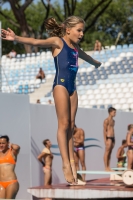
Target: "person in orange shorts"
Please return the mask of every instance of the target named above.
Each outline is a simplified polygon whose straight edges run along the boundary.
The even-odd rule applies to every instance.
[[[20,148],[18,145],[9,143],[9,137],[6,135],[2,135],[4,136],[0,136],[0,199],[15,199],[16,196],[19,189],[19,184],[17,180],[17,177],[14,171],[16,163],[17,156],[19,152]]]
[[[41,153],[42,154],[39,154],[37,158],[38,158],[38,160],[42,163],[43,167],[44,177],[44,183],[45,187],[47,185],[51,185],[52,181],[52,165],[53,155],[50,150],[51,144],[50,140],[48,139],[47,139],[43,141],[43,143],[45,147]]]

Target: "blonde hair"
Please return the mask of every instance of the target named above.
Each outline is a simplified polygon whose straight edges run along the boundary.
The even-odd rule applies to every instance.
[[[53,37],[54,36],[62,37],[64,36],[66,32],[66,28],[71,28],[75,26],[80,23],[86,24],[85,23],[85,21],[81,18],[77,16],[71,16],[67,18],[62,24],[58,24],[54,18],[53,17],[49,18],[46,20],[45,20],[44,24],[47,31],[49,35]]]
[[[129,124],[128,126],[128,130],[131,130],[129,129],[133,128],[133,124]]]

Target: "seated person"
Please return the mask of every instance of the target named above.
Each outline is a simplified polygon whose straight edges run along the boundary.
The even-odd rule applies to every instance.
[[[102,49],[102,46],[100,41],[98,40],[96,40],[95,43],[94,47],[94,51],[99,51],[99,53]]]
[[[122,144],[119,148],[117,152],[117,156],[118,162],[117,163],[117,167],[126,167],[126,154],[124,150],[125,147],[126,149],[127,145],[127,141],[126,140],[122,140]]]
[[[38,98],[36,103],[40,104],[40,100]]]
[[[7,57],[11,59],[11,58],[15,58],[17,53],[16,52],[16,51],[12,49],[10,53],[6,55]]]
[[[42,69],[41,67],[39,71],[39,72],[36,77],[36,79],[41,79],[42,82],[42,79],[45,79],[45,74],[43,70]]]

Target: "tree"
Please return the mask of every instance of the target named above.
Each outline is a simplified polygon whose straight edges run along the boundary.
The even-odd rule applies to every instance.
[[[25,37],[43,38],[44,37],[43,33],[44,29],[44,20],[49,17],[50,14],[54,14],[52,15],[60,22],[64,21],[65,18],[76,13],[80,14],[79,12],[82,5],[85,4],[84,17],[85,21],[90,21],[88,20],[91,16],[91,23],[87,23],[88,25],[85,29],[85,33],[92,27],[94,26],[98,19],[105,11],[111,3],[114,0],[99,0],[101,1],[95,0],[89,0],[91,1],[84,0],[80,1],[76,0],[63,0],[63,8],[61,8],[58,2],[58,1],[53,5],[50,0],[44,1],[46,0],[41,0],[42,6],[44,9],[44,14],[41,18],[40,29],[36,32],[33,27],[35,27],[30,25],[33,23],[28,23],[30,20],[31,22],[34,15],[29,16],[27,11],[30,5],[33,4],[33,0],[25,0],[25,2],[18,0],[3,0],[3,2],[9,2],[13,13],[15,18],[11,18],[7,15],[1,9],[0,11],[0,15],[1,15],[11,24],[16,27],[20,30],[22,36]],[[31,47],[27,45],[24,45],[26,52],[31,52]],[[40,12],[36,13],[39,14],[39,13]],[[76,8],[78,7],[79,9]]]

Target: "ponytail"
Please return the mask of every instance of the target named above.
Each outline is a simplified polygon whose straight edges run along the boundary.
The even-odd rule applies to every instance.
[[[63,37],[64,29],[63,31],[64,27],[63,25],[59,25],[53,17],[50,17],[52,18],[47,18],[49,19],[45,20],[44,24],[46,29],[48,33],[51,37],[55,36],[59,37]]]
[[[66,28],[71,28],[76,26],[77,24],[82,23],[85,25],[85,23],[83,19],[77,16],[71,16],[67,18],[62,24],[58,24],[54,18],[53,17],[49,18],[46,20],[45,20],[44,24],[47,31],[50,36],[64,37],[62,36],[64,36],[66,32]]]

